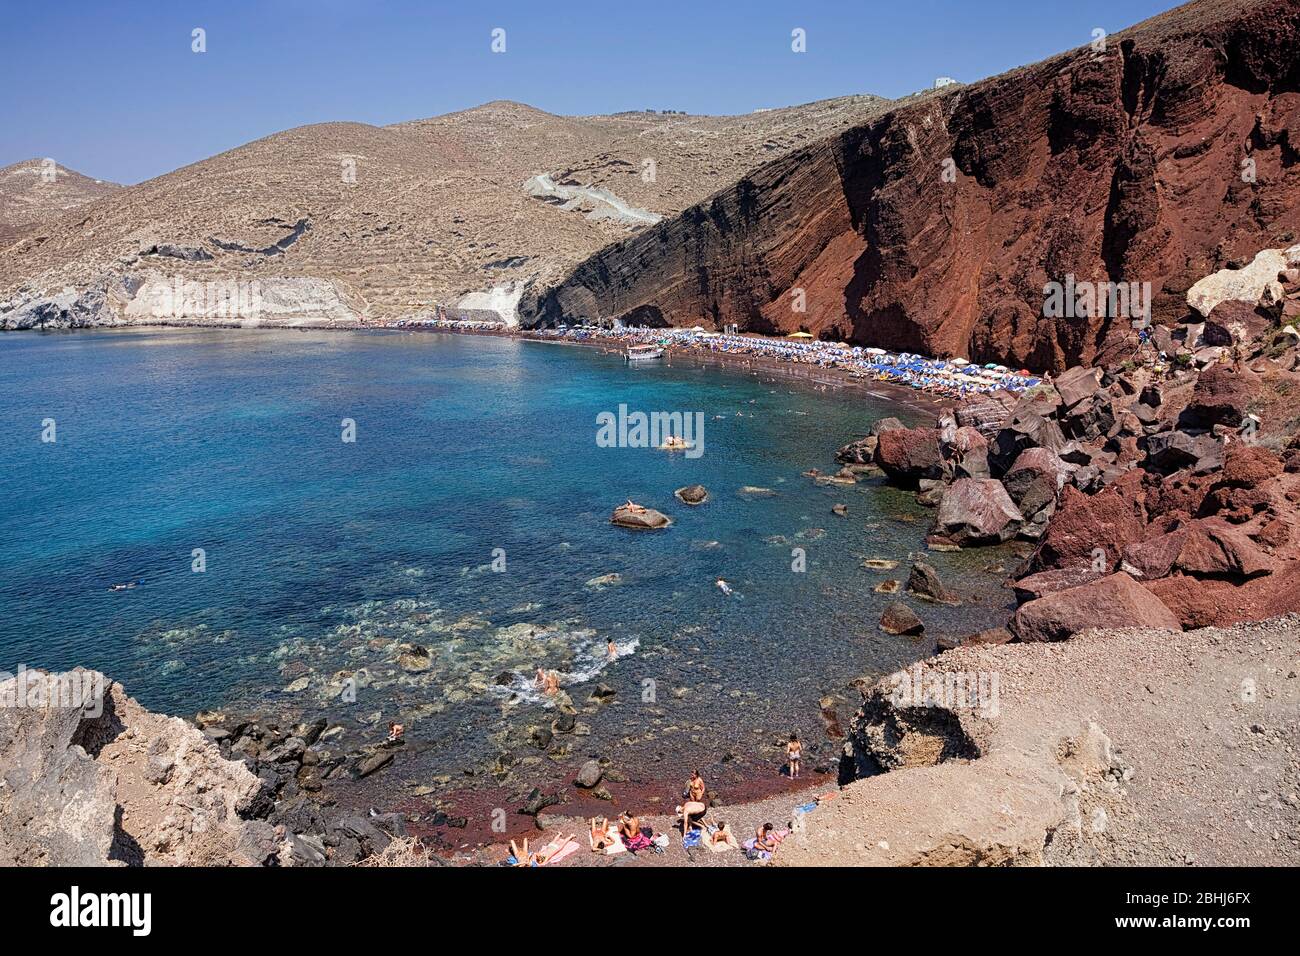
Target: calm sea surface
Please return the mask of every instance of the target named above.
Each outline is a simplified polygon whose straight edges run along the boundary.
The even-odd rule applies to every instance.
[[[888,597],[872,590],[884,578],[907,578],[907,555],[919,549],[931,516],[909,494],[869,481],[850,487],[821,487],[799,474],[811,466],[834,471],[833,450],[882,415],[909,413],[883,400],[686,363],[635,368],[596,350],[485,337],[186,330],[130,330],[0,336],[0,667],[101,668],[149,707],[184,714],[222,705],[331,717],[356,745],[374,737],[389,719],[404,719],[431,775],[490,766],[499,754],[529,752],[529,730],[553,717],[554,700],[538,700],[523,678],[539,666],[560,670],[581,724],[573,756],[604,751],[679,766],[718,759],[775,760],[774,737],[799,728],[824,756],[835,748],[822,736],[818,700],[829,693],[851,706],[850,679],[895,668],[931,652],[935,636],[991,626],[1006,603],[986,566],[998,553],[929,556],[948,582],[974,598],[957,610],[913,603],[929,627],[923,641],[885,636],[875,626]],[[651,449],[598,447],[596,418],[623,403],[631,410],[704,413],[704,454],[697,459]],[[609,525],[611,508],[630,497],[674,518],[667,531],[632,533]],[[673,489],[703,483],[713,498],[698,509],[677,502]],[[900,560],[894,573],[861,568],[870,556]],[[588,702],[598,682],[616,691],[612,704]],[[355,421],[355,442],[342,441],[343,419]],[[57,441],[41,441],[46,419],[53,419]],[[605,659],[610,638],[620,647],[618,660]],[[350,676],[356,702],[339,698]],[[198,548],[207,568],[193,571]]]

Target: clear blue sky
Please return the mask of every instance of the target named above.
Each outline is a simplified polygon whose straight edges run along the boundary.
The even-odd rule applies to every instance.
[[[1094,26],[1114,32],[1175,5],[1172,0],[755,0],[728,3],[625,0],[502,3],[426,0],[35,0],[7,3],[0,45],[0,165],[46,155],[90,176],[134,183],[288,127],[346,119],[380,125],[444,113],[496,99],[514,99],[555,113],[582,114],[649,108],[705,113],[735,113],[859,92],[895,97],[932,84],[939,75],[969,82],[1089,42]],[[506,30],[506,53],[492,54],[490,33],[496,26]],[[191,53],[191,30],[206,29],[207,53]],[[791,30],[806,30],[807,53],[791,53]]]

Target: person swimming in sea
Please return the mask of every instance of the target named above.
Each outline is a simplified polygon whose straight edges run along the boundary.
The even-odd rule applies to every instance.
[[[723,579],[719,578],[715,583],[718,588],[726,595],[730,596],[733,592],[729,584]]]
[[[616,643],[612,639],[607,642],[607,657],[609,661],[613,661],[617,659],[618,653],[618,649]]]
[[[133,589],[138,586],[141,582],[140,580],[132,580],[127,582],[114,584],[109,587],[108,590],[113,591],[119,591]]]
[[[559,673],[553,670],[547,671],[539,667],[537,671],[537,675],[534,682],[534,686],[541,690],[546,696],[553,696],[559,692]]]

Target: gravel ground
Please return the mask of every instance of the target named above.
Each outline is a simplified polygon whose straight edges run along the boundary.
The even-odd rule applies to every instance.
[[[960,649],[933,660],[935,670],[996,672],[999,677],[999,713],[986,719],[963,711],[960,725],[981,748],[978,759],[902,769],[853,784],[829,807],[810,817],[807,840],[777,855],[779,864],[1026,863],[1105,865],[1297,865],[1300,854],[1300,614],[1271,621],[1182,633],[1141,630],[1093,631],[1059,644],[1024,644]]]

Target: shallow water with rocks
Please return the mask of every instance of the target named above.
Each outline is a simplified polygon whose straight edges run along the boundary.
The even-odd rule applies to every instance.
[[[820,484],[801,474],[811,466],[834,472],[833,450],[888,414],[913,422],[917,412],[874,395],[686,361],[630,367],[613,353],[504,338],[419,334],[145,329],[36,334],[8,338],[0,355],[0,444],[6,464],[0,479],[0,667],[101,668],[149,708],[190,715],[206,707],[330,720],[329,745],[354,748],[380,741],[392,719],[407,727],[399,758],[379,778],[396,797],[566,780],[589,755],[607,757],[615,780],[677,780],[696,764],[724,779],[779,766],[786,734],[801,732],[808,767],[833,764],[839,745],[826,734],[822,698],[844,718],[858,700],[853,678],[887,672],[931,653],[939,635],[957,636],[1001,623],[1011,600],[997,566],[1014,561],[1007,548],[925,556],[964,603],[952,608],[875,590],[888,579],[906,580],[909,555],[921,553],[933,511],[871,477],[850,485]],[[597,444],[597,414],[628,410],[701,413],[703,454]],[[885,604],[903,597],[927,624],[921,639],[885,636],[876,626]],[[632,531],[609,524],[610,511],[630,497],[673,520],[663,531]],[[537,667],[559,672],[562,693],[547,697],[531,681]],[[672,492],[698,482],[709,490],[708,503],[689,507]],[[43,421],[56,421],[57,440],[41,442]]]

